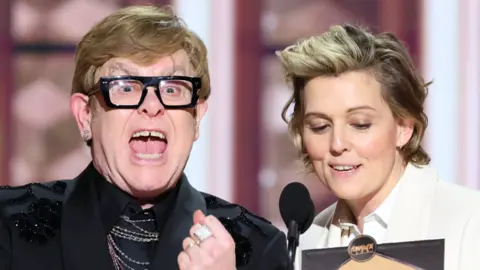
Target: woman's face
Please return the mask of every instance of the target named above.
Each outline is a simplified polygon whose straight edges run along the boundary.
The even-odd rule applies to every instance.
[[[380,191],[384,190],[388,194],[395,185],[402,172],[402,159],[397,149],[406,144],[412,136],[413,129],[412,120],[396,121],[386,101],[382,98],[381,85],[370,72],[362,71],[353,71],[334,77],[318,77],[311,80],[306,84],[304,91],[304,105],[303,142],[314,169],[321,180],[337,197],[348,201],[369,200]]]

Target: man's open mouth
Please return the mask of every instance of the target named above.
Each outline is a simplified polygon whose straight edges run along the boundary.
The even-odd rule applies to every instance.
[[[166,150],[168,144],[166,135],[163,131],[157,130],[138,130],[132,134],[129,143],[130,147],[136,156],[141,159],[159,159]]]

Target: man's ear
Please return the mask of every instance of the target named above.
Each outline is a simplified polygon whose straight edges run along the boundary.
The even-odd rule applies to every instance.
[[[92,112],[89,103],[89,97],[80,93],[76,93],[71,96],[70,103],[70,107],[73,115],[76,121],[81,135],[83,139],[87,141],[91,139],[92,134],[91,129],[91,116]]]
[[[407,144],[410,140],[412,138],[415,126],[414,127],[414,122],[412,119],[406,118],[402,118],[397,121],[397,148],[401,148]]]
[[[194,118],[195,116],[195,142],[199,137],[199,135],[200,123],[208,108],[208,104],[206,100],[199,100],[196,106],[195,111]]]

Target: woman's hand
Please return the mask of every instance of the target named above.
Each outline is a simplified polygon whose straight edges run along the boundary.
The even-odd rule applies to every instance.
[[[206,216],[200,211],[196,211],[193,218],[194,224],[190,230],[190,236],[184,239],[182,244],[183,250],[177,258],[180,270],[236,270],[235,253],[235,243],[231,236],[218,219],[213,216]]]

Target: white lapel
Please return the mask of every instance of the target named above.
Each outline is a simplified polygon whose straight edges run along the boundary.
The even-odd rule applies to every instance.
[[[325,247],[327,240],[328,232],[328,228],[323,227],[315,224],[312,224],[312,225],[309,229],[305,234],[301,236],[301,241],[302,249],[315,249]]]
[[[432,205],[437,183],[439,178],[435,171],[428,166],[415,167],[414,165],[408,164],[404,173],[401,179],[399,192],[388,227],[386,237],[386,242],[394,242],[418,240],[426,239],[428,235],[430,217]]]
[[[303,250],[308,250],[322,248],[326,247],[328,232],[328,228],[313,223],[309,229],[303,234],[300,237],[299,247],[296,252],[295,265],[295,269],[301,269],[302,253]]]
[[[319,215],[316,216],[311,226],[305,233],[300,236],[300,246],[302,250],[323,248],[327,247],[329,242],[330,236],[329,229],[330,231],[331,223],[336,207],[337,202],[322,211]]]
[[[341,229],[339,226],[335,225],[332,223],[329,228],[328,233],[328,238],[327,247],[329,248],[340,247],[341,245]]]
[[[341,219],[348,219],[351,213],[348,207],[344,201],[340,200],[336,202],[336,203],[329,207],[328,215],[325,215],[328,217],[327,222],[323,222],[324,226],[324,229],[320,238],[315,248],[332,248],[341,246],[341,229],[338,225],[338,221]]]

